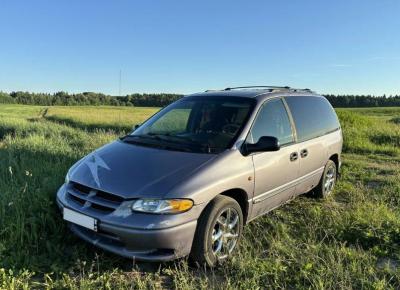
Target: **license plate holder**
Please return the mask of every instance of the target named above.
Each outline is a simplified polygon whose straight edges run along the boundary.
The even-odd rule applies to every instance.
[[[88,216],[75,211],[64,207],[63,212],[63,219],[65,220],[81,226],[97,232],[97,226],[98,222],[97,219]]]

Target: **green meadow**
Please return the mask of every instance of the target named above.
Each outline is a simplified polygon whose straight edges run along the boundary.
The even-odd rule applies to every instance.
[[[333,195],[326,200],[319,200],[306,196],[302,196],[250,223],[245,229],[237,255],[217,270],[191,268],[186,259],[160,264],[139,263],[104,252],[75,237],[67,228],[55,203],[55,193],[64,180],[68,168],[79,159],[96,148],[128,132],[131,128],[156,112],[157,108],[121,107],[54,107],[11,105],[0,105],[0,289],[163,289],[388,289],[400,289],[400,108],[337,109],[344,133],[344,148],[342,174]]]

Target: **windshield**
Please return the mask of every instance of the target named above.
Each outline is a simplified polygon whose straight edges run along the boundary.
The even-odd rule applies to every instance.
[[[192,152],[211,153],[218,153],[230,147],[236,139],[247,120],[253,107],[255,100],[247,98],[231,97],[216,97],[212,98],[196,97],[188,97],[174,103],[162,110],[147,121],[130,135],[123,138],[123,141],[136,143],[143,145],[160,147],[171,150],[179,150]]]

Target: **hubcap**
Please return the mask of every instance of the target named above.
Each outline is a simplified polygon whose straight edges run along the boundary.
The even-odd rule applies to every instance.
[[[330,166],[327,171],[326,173],[324,187],[325,192],[327,195],[331,193],[333,189],[335,182],[336,174],[336,170],[334,166]]]
[[[239,215],[235,208],[228,208],[221,212],[214,225],[211,238],[212,250],[217,259],[220,260],[226,259],[232,252],[236,245],[239,235],[240,226],[239,219]]]

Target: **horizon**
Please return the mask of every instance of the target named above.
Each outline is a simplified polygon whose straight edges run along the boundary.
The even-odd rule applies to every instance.
[[[157,93],[186,94],[205,90],[252,84],[257,85],[270,84],[313,89],[322,94],[387,96],[400,94],[400,40],[398,36],[400,2],[391,0],[379,1],[337,1],[328,4],[313,0],[299,2],[269,3],[260,0],[250,3],[233,3],[229,1],[190,3],[156,1],[139,3],[123,0],[117,2],[89,1],[59,1],[42,0],[34,2],[24,1],[5,1],[0,12],[0,35],[5,44],[0,47],[0,92],[23,91],[53,94],[61,90],[73,94],[84,92],[98,92],[114,96],[141,93]]]
[[[166,94],[169,95],[183,95],[181,96],[188,95],[207,91],[205,90],[194,92],[189,93],[169,92],[132,92],[121,95],[109,94],[98,91],[87,91],[73,92],[65,91],[61,90],[52,92],[34,91],[14,91],[16,90],[9,91],[5,91],[0,89],[0,93],[5,93],[10,95],[10,94],[19,92],[33,94],[45,94],[54,95],[58,93],[62,92],[66,93],[70,95],[79,94],[91,93],[96,94],[101,94],[112,97],[124,97],[137,94],[148,95]],[[400,93],[387,95],[388,94],[383,94],[379,95],[375,94],[356,94],[342,93],[336,94],[328,92],[324,93],[313,91],[313,92],[323,96],[330,96],[328,95],[337,96],[369,96],[378,98],[381,97],[400,97]],[[217,91],[222,89],[214,89]]]

